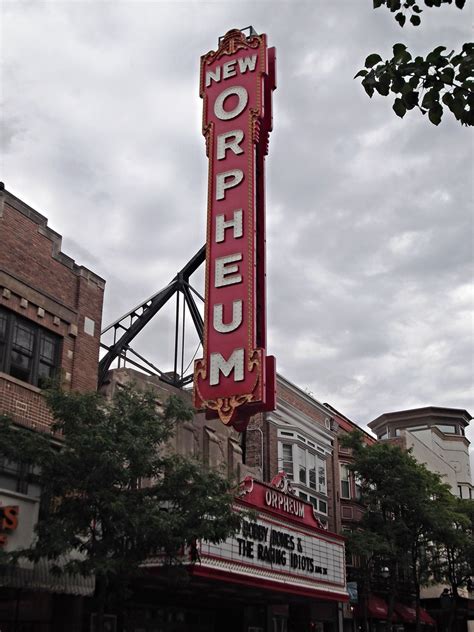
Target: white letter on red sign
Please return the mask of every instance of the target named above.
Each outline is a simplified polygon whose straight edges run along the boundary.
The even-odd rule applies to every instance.
[[[216,242],[221,244],[225,239],[225,230],[229,228],[233,228],[233,236],[235,239],[243,237],[243,213],[242,209],[235,209],[233,215],[233,219],[225,221],[225,214],[216,215]]]
[[[238,145],[243,141],[244,136],[244,132],[241,130],[234,130],[218,135],[217,140],[217,159],[221,160],[226,158],[226,150],[230,149],[237,155],[242,154],[244,150]]]
[[[234,373],[234,381],[244,381],[244,349],[235,349],[227,361],[223,357],[220,353],[210,353],[210,385],[215,385],[219,384],[220,372],[226,377],[228,377],[233,369]]]
[[[246,73],[248,71],[246,70],[254,71],[255,69],[257,56],[253,55],[252,57],[247,57],[239,59],[239,67],[242,74]]]
[[[243,303],[242,300],[234,300],[232,308],[232,321],[228,324],[223,324],[223,304],[215,304],[213,310],[213,324],[215,330],[221,333],[228,333],[237,329],[242,322]]]
[[[234,59],[234,60],[227,62],[223,64],[223,78],[224,80],[234,76],[236,76],[236,71],[235,66],[237,62],[238,61]]]
[[[248,92],[243,86],[231,86],[220,93],[216,99],[214,105],[214,112],[217,118],[221,120],[230,120],[241,114],[247,105],[248,101]],[[223,106],[225,99],[232,95],[236,95],[238,98],[238,103],[232,110],[226,111]]]
[[[225,190],[235,187],[242,182],[244,175],[242,169],[234,169],[216,175],[216,200],[221,200],[225,198]],[[232,179],[227,182],[225,181],[228,179]]]
[[[242,276],[238,274],[239,269],[238,265],[229,265],[227,264],[242,260],[242,253],[238,253],[229,255],[215,259],[215,287],[221,287],[242,282]]]
[[[218,67],[213,71],[208,71],[206,74],[206,87],[210,86],[213,79],[215,82],[219,82],[221,77],[221,69],[222,68]]]

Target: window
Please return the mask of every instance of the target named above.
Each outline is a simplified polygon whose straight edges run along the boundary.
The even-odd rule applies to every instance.
[[[318,458],[318,491],[322,493],[327,494],[326,463],[323,459]]]
[[[302,485],[322,494],[327,494],[326,459],[308,448],[294,443],[279,443],[279,459],[280,467],[286,472],[289,479],[295,483]]]
[[[349,499],[351,498],[350,489],[350,472],[348,466],[341,464],[341,470],[340,468],[341,476],[341,498]]]
[[[0,486],[13,491],[24,494],[28,494],[28,484],[31,472],[31,467],[29,464],[22,462],[14,462],[9,460],[5,457],[0,457]]]
[[[0,308],[0,370],[18,379],[40,387],[56,375],[59,364],[59,358],[60,338],[34,323],[23,318],[12,312]]]
[[[462,487],[461,485],[458,485],[459,498],[463,499]]]
[[[289,480],[294,480],[293,465],[293,448],[292,444],[282,444],[282,465],[283,469],[286,473]]]
[[[314,508],[314,510],[327,516],[327,502],[308,494],[304,493],[300,491],[299,494],[299,498],[312,504]]]
[[[301,484],[307,485],[307,480],[306,475],[307,471],[306,464],[306,450],[298,446],[297,448],[298,454],[298,467],[299,475],[298,479]]]
[[[309,470],[309,487],[314,490],[318,489],[317,488],[316,464],[316,455],[309,453],[308,452],[307,459]]]
[[[436,424],[435,427],[439,429],[442,432],[446,434],[457,434],[457,430],[455,425],[451,424]]]

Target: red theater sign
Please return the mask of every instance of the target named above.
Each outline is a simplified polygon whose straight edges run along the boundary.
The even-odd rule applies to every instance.
[[[264,158],[268,149],[268,137],[272,127],[271,96],[275,86],[275,52],[273,48],[268,49],[265,35],[247,37],[240,30],[231,30],[223,37],[218,50],[201,57],[200,94],[203,99],[203,131],[209,163],[206,268],[206,291],[203,358],[195,362],[194,383],[194,402],[196,407],[205,409],[207,417],[219,416],[222,422],[243,429],[251,415],[259,411],[274,409],[275,399],[275,362],[273,356],[266,356]]]

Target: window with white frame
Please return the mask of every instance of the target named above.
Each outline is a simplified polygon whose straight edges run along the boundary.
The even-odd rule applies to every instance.
[[[308,485],[311,489],[316,490],[317,488],[317,482],[316,459],[316,455],[312,453],[307,453],[307,460],[309,468]]]
[[[328,506],[327,502],[321,499],[301,491],[299,491],[298,496],[303,500],[311,503],[316,511],[325,515],[327,515],[328,511]]]
[[[299,485],[303,485],[317,492],[327,495],[327,485],[326,460],[323,456],[308,448],[297,443],[289,443],[279,443],[279,469],[283,469],[290,480]],[[280,437],[284,432],[280,431]],[[285,431],[285,440],[287,434]]]
[[[307,454],[305,449],[297,446],[298,470],[298,482],[302,483],[303,485],[307,486],[307,477],[306,456]]]
[[[341,498],[349,499],[351,498],[350,479],[350,471],[347,465],[341,464],[340,468],[341,490]]]
[[[282,468],[286,473],[289,480],[294,480],[293,461],[293,444],[281,444],[282,450]]]
[[[319,458],[317,459],[318,475],[318,491],[322,493],[327,494],[327,487],[326,466],[326,461]]]

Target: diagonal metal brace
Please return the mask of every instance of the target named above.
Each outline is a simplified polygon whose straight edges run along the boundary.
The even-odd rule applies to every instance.
[[[206,249],[204,245],[177,274],[167,286],[103,330],[102,335],[111,330],[123,329],[124,333],[112,346],[108,347],[108,353],[99,361],[98,383],[100,387],[105,381],[108,370],[115,359],[123,355],[132,341],[169,300],[175,293],[181,291],[187,304],[194,324],[201,341],[203,336],[203,321],[190,290],[189,281],[190,276],[194,273],[205,260]],[[130,326],[123,323],[128,319],[134,319]]]

